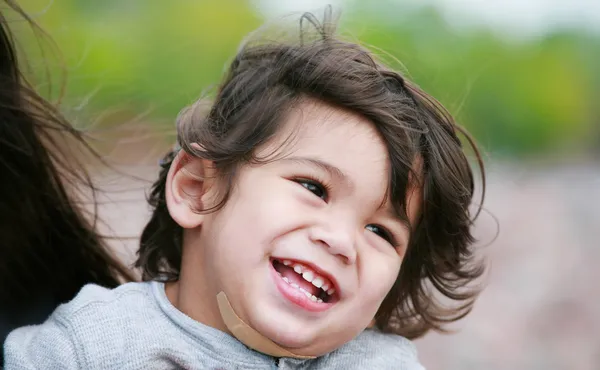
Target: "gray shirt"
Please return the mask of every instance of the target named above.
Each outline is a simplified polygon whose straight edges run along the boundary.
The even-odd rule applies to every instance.
[[[252,350],[228,334],[197,322],[176,309],[166,297],[164,284],[159,282],[129,283],[112,290],[89,284],[69,303],[59,306],[44,324],[19,328],[10,334],[4,346],[6,369],[239,369],[374,369],[425,370],[418,362],[414,345],[405,338],[372,330],[366,330],[353,340],[333,352],[312,360],[285,358],[277,359]]]

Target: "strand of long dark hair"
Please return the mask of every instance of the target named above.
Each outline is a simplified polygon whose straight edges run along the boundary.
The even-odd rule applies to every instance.
[[[133,275],[111,252],[96,230],[96,190],[81,158],[101,158],[86,141],[83,133],[73,127],[55,105],[40,96],[25,77],[18,59],[15,44],[5,15],[0,12],[0,300],[3,306],[24,307],[40,294],[49,295],[57,302],[69,301],[85,283],[94,283],[112,288],[124,281],[134,280]],[[36,23],[13,1],[5,0],[11,11],[26,21],[43,41],[53,42]],[[80,196],[85,193],[92,198],[91,207],[84,205]]]

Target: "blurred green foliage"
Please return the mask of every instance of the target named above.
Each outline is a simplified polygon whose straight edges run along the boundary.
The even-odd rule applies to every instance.
[[[542,38],[510,40],[484,28],[455,30],[432,8],[403,7],[401,2],[395,2],[387,8],[373,7],[367,2],[353,1],[344,8],[342,31],[363,43],[384,51],[400,60],[411,78],[445,104],[461,123],[466,125],[486,150],[496,155],[519,156],[529,155],[560,156],[592,153],[600,144],[600,108],[597,104],[600,93],[600,37],[576,30],[559,30]],[[201,1],[112,0],[96,1],[74,0],[27,0],[21,2],[54,38],[64,57],[68,71],[66,105],[74,111],[81,110],[89,114],[117,108],[134,113],[149,112],[147,118],[157,123],[172,122],[179,110],[216,84],[243,37],[262,23],[263,19],[251,2],[239,0]],[[61,64],[45,56],[41,59],[33,37],[23,34],[30,61],[38,73],[47,65],[54,73]],[[383,52],[376,51],[385,61],[394,61]]]

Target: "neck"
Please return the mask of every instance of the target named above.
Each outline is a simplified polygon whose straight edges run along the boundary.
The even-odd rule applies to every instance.
[[[200,248],[190,243],[189,237],[188,233],[194,233],[199,232],[196,230],[185,230],[183,237],[183,249],[179,277],[177,281],[165,284],[167,297],[176,308],[180,311],[196,321],[224,332],[231,334],[228,329],[219,313],[217,301],[213,298],[219,292],[214,281],[215,279],[211,277],[212,272],[210,264],[205,263],[207,256],[205,256],[205,248]]]
[[[196,284],[187,282],[183,277],[179,280],[165,284],[165,289],[167,297],[173,306],[189,317],[203,324],[225,332],[231,334],[220,315],[217,303],[215,299],[206,299],[206,297],[214,296],[201,281]]]

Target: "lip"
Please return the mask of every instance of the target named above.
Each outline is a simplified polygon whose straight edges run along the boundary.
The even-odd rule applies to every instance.
[[[279,261],[288,260],[294,263],[298,263],[308,267],[313,271],[329,280],[333,286],[332,286],[335,290],[336,293],[334,293],[338,298],[341,297],[341,290],[339,286],[338,282],[335,277],[326,271],[323,270],[317,266],[310,262],[305,261],[293,258],[275,257],[270,257],[272,261],[274,259]]]
[[[324,303],[314,302],[306,296],[306,295],[283,280],[280,274],[275,269],[270,262],[269,266],[272,277],[276,286],[281,294],[290,302],[310,312],[323,312],[334,306],[337,302],[330,303],[322,302]]]

